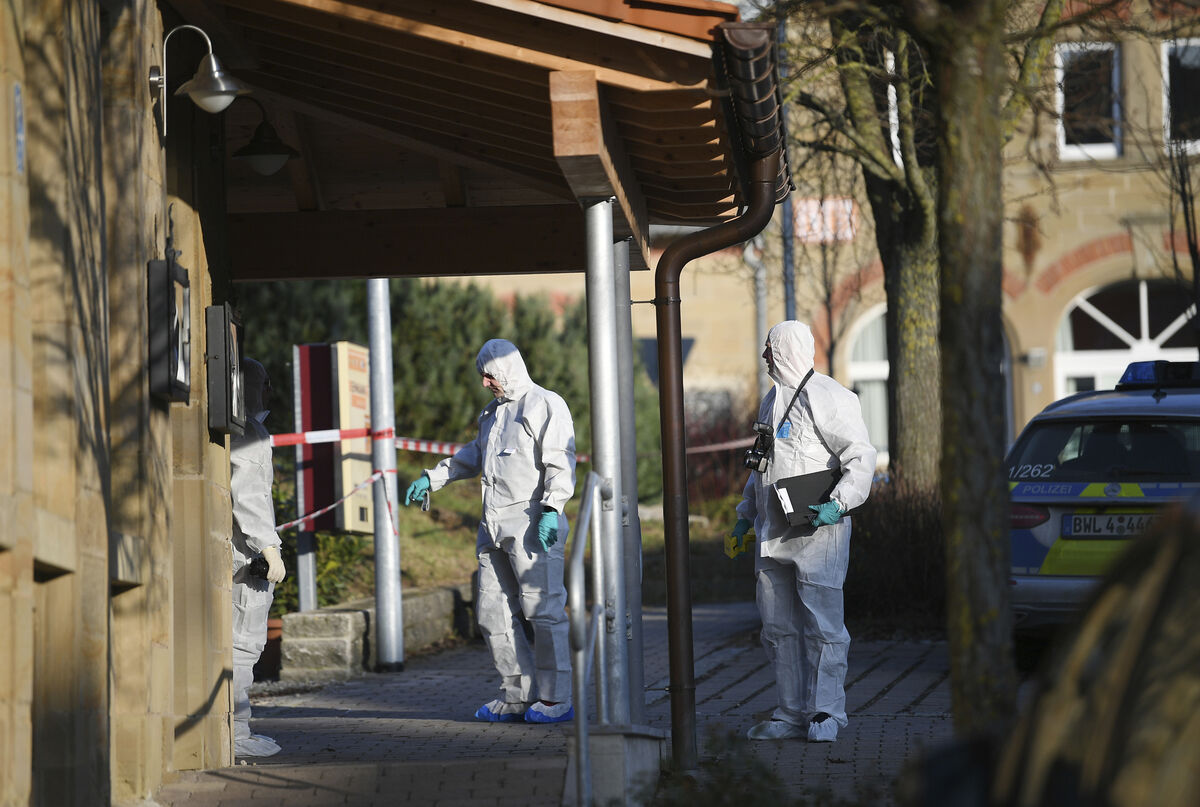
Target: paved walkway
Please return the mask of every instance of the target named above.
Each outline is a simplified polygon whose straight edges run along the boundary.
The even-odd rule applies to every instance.
[[[435,654],[410,658],[402,674],[373,675],[290,695],[254,694],[254,731],[274,737],[285,749],[274,757],[215,771],[181,773],[155,795],[157,804],[204,807],[323,807],[327,805],[559,805],[564,787],[568,725],[484,724],[471,719],[477,706],[495,697],[497,681],[485,647],[479,642]],[[796,799],[830,794],[872,805],[891,804],[890,787],[905,758],[922,747],[950,739],[947,647],[940,641],[855,641],[851,647],[847,693],[850,724],[833,744],[810,744],[795,740],[747,743],[755,758],[770,767]],[[694,615],[698,731],[703,763],[712,759],[705,738],[733,732],[740,737],[774,708],[773,678],[757,639],[758,617],[753,603],[695,606]],[[644,616],[648,722],[657,728],[670,729],[666,617],[663,609],[648,609]],[[716,753],[737,756],[737,747],[725,746]]]

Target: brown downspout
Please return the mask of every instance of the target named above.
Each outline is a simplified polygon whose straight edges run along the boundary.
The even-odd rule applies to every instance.
[[[682,269],[689,261],[745,241],[760,233],[771,219],[775,205],[781,152],[776,151],[751,163],[750,202],[744,213],[735,219],[684,237],[669,245],[658,262],[655,278],[661,433],[663,462],[665,539],[672,740],[673,758],[678,769],[686,771],[698,768],[695,708],[695,690],[690,578],[687,487],[683,393],[679,281]]]

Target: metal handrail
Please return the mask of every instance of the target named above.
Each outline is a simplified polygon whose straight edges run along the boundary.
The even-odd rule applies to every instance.
[[[610,722],[606,680],[607,671],[603,641],[599,637],[605,625],[603,597],[603,553],[600,546],[602,539],[600,519],[593,517],[597,493],[604,499],[612,499],[611,489],[594,470],[585,477],[583,496],[567,568],[568,605],[570,612],[570,644],[572,652],[573,696],[575,709],[576,781],[576,803],[590,806],[592,787],[588,742],[587,703],[587,679],[592,667],[593,656],[596,660],[597,722],[603,726]],[[592,563],[594,603],[590,612],[592,630],[588,631],[585,597],[584,555],[587,548],[589,531],[593,542]]]

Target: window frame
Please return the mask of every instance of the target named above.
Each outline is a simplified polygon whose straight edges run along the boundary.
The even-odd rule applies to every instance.
[[[1160,59],[1162,78],[1162,119],[1164,148],[1168,148],[1177,142],[1183,145],[1186,154],[1200,154],[1200,139],[1173,141],[1170,132],[1170,73],[1169,50],[1180,45],[1200,50],[1200,37],[1186,37],[1166,40],[1160,44]]]
[[[1118,42],[1087,41],[1057,42],[1054,49],[1055,88],[1056,137],[1059,159],[1066,161],[1095,160],[1112,160],[1122,156],[1122,113],[1121,48]],[[1063,117],[1065,100],[1063,90],[1064,72],[1064,52],[1108,51],[1112,53],[1112,110],[1113,130],[1111,142],[1088,144],[1067,144],[1066,139],[1066,128]]]

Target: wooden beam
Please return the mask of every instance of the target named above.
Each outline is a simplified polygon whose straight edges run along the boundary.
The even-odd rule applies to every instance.
[[[615,197],[614,237],[632,237],[633,247],[630,251],[631,268],[637,263],[649,266],[649,234],[645,200],[601,96],[596,74],[590,71],[554,72],[550,77],[550,86],[555,156],[577,200]]]
[[[711,40],[713,28],[722,22],[739,20],[739,11],[737,5],[709,0],[644,0],[638,3],[627,0],[543,0],[549,4],[563,6],[646,28],[664,31],[706,41]],[[478,0],[482,2],[508,2],[521,0]]]
[[[683,146],[707,146],[721,149],[720,137],[715,127],[706,126],[671,129],[652,129],[621,121],[618,125],[620,133],[626,140],[636,143],[671,148]]]
[[[224,0],[227,4],[230,19],[248,30],[260,32],[269,38],[277,33],[288,38],[343,52],[355,52],[396,63],[399,68],[425,64],[424,72],[432,71],[437,75],[444,74],[466,81],[475,81],[482,88],[499,91],[505,84],[512,93],[536,92],[544,98],[547,72],[535,66],[515,62],[485,53],[469,51],[351,20],[335,18],[319,11],[283,4],[282,0]],[[248,38],[253,42],[262,41],[252,33]]]
[[[428,87],[418,87],[392,81],[386,77],[335,66],[325,69],[321,65],[310,63],[302,67],[273,65],[267,76],[360,99],[367,103],[390,107],[403,112],[405,120],[416,123],[421,120],[441,122],[448,131],[457,126],[466,126],[497,134],[503,133],[534,141],[548,142],[549,106],[544,106],[547,117],[543,120],[488,103],[481,103],[443,93]],[[263,74],[256,72],[243,73],[247,81],[257,82]]]
[[[607,99],[612,106],[647,112],[678,111],[705,109],[711,110],[713,98],[707,88],[694,88],[656,92],[638,92],[612,86],[608,91]]]
[[[394,86],[408,92],[419,89],[427,96],[438,95],[442,104],[468,98],[471,104],[488,104],[514,113],[549,121],[549,109],[546,80],[534,85],[505,81],[501,78],[452,68],[442,72],[427,61],[410,57],[402,53],[382,52],[368,43],[329,36],[318,46],[302,40],[252,31],[247,39],[258,44],[257,50],[269,65],[301,64],[311,69],[346,70],[384,77]],[[524,88],[523,94],[514,91],[516,87]],[[336,41],[338,48],[329,47]]]
[[[642,73],[660,72],[657,64],[645,65],[635,73],[636,54],[629,48],[616,48],[606,57],[601,53],[595,53],[592,62],[560,56],[551,51],[552,43],[546,42],[544,50],[511,41],[466,32],[402,15],[400,6],[389,6],[386,10],[367,7],[339,0],[277,0],[280,4],[320,11],[336,18],[364,23],[380,29],[415,36],[469,51],[485,53],[519,63],[533,65],[549,71],[593,70],[599,81],[616,86],[645,91],[680,89],[707,79],[709,53],[702,62],[694,55],[675,52],[676,64],[683,81],[657,78]],[[618,55],[628,62],[625,69],[616,69],[603,64]],[[426,16],[442,19],[448,23],[452,17],[434,7]],[[704,75],[696,75],[695,64],[704,66]],[[529,30],[530,35],[541,33],[534,27]]]
[[[583,211],[575,204],[518,207],[452,208],[375,211],[332,211],[305,213],[232,214],[228,217],[229,243],[235,281],[360,277],[419,277],[578,272],[586,270],[586,234]]]
[[[634,156],[629,159],[636,170],[640,173],[671,179],[687,179],[707,177],[714,177],[727,171],[727,164],[725,158],[715,158],[701,162],[668,163],[645,159]]]
[[[538,161],[514,159],[515,155],[457,136],[437,135],[399,123],[392,118],[366,112],[358,104],[338,105],[328,101],[318,104],[296,99],[308,95],[299,88],[289,87],[273,80],[268,81],[264,78],[257,91],[267,94],[278,102],[314,119],[322,120],[362,132],[412,151],[459,165],[513,178],[523,185],[562,198],[572,198],[569,188],[552,160]]]
[[[641,25],[615,21],[594,15],[604,13],[589,9],[593,14],[581,13],[526,0],[474,0],[481,5],[487,5],[528,16],[537,20],[550,20],[569,26],[593,31],[610,37],[700,57],[706,60],[711,58],[711,45],[712,35],[708,29],[715,27],[706,20],[700,24],[704,27],[688,29],[696,38],[686,38],[675,33],[687,27],[687,14],[660,15],[665,25],[658,30],[652,30]],[[724,14],[723,19],[737,19],[737,9],[732,8],[732,18]],[[706,41],[696,41],[701,37]]]

